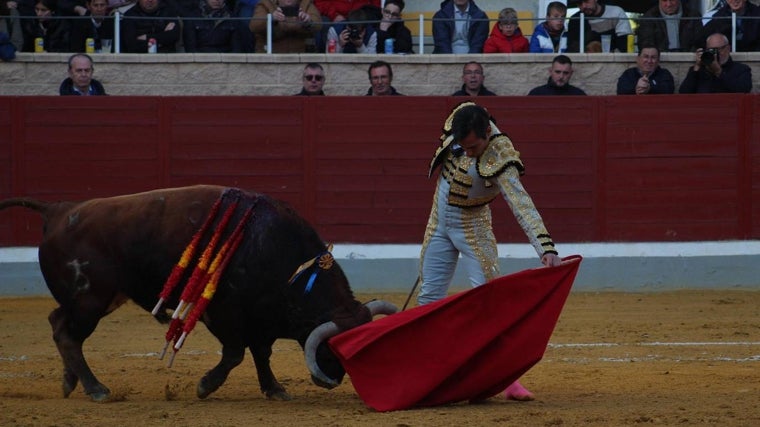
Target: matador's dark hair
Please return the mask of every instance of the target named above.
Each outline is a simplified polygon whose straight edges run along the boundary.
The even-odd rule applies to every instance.
[[[484,108],[478,105],[469,105],[463,107],[454,114],[452,121],[452,133],[455,141],[460,141],[466,137],[473,131],[478,138],[487,138],[487,131],[490,124],[490,115]]]

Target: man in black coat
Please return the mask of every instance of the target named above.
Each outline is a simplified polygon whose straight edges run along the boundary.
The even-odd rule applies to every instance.
[[[547,84],[532,89],[528,95],[533,96],[548,96],[571,95],[587,95],[584,91],[570,84],[570,80],[573,74],[572,61],[567,55],[558,55],[553,60],[549,70],[550,77]]]
[[[726,36],[729,40],[732,35],[732,13],[737,14],[736,49],[737,52],[751,52],[760,50],[760,7],[753,4],[746,0],[735,0],[727,3],[723,6],[713,15],[711,20],[705,25],[700,35],[700,44],[703,45],[701,41],[705,41],[707,37],[715,33],[720,33]]]
[[[646,46],[656,46],[660,52],[677,51],[694,51],[698,46],[698,38],[702,30],[701,14],[679,0],[659,0],[658,4],[647,11],[639,21],[637,32],[639,50]]]
[[[147,53],[149,40],[156,39],[158,53],[176,53],[176,44],[180,38],[180,24],[177,12],[161,0],[138,0],[137,4],[124,13],[124,18],[121,22],[121,30],[123,47],[122,51],[128,53]]]
[[[671,73],[667,69],[660,67],[660,52],[658,48],[653,45],[642,47],[637,56],[637,66],[627,69],[619,78],[617,84],[617,95],[674,94],[674,79]]]
[[[728,39],[724,34],[714,33],[707,38],[705,49],[698,49],[696,53],[696,63],[689,70],[679,89],[679,93],[749,93],[752,88],[751,68],[745,64],[733,61],[730,55],[730,44]]]
[[[108,16],[108,11],[109,5],[107,0],[87,0],[86,5],[87,11],[84,16],[89,17],[89,19],[78,19],[72,20],[71,35],[71,49],[76,52],[86,52],[86,39],[91,37],[94,41],[94,47],[96,51],[102,51],[102,39],[110,40],[114,40],[114,18]],[[110,53],[110,47],[109,51],[103,53]]]
[[[464,65],[462,78],[463,84],[460,90],[453,93],[452,96],[496,96],[496,94],[485,87],[484,82],[485,77],[482,65],[476,61],[470,61]]]
[[[94,70],[92,58],[88,55],[83,53],[79,53],[71,56],[68,61],[68,71],[69,77],[62,82],[59,88],[59,94],[65,96],[69,95],[78,96],[92,96],[107,95],[103,86],[100,82],[92,78]]]

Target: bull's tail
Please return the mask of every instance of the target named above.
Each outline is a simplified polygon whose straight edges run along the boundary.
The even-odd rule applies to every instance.
[[[0,201],[0,210],[2,210],[11,207],[17,207],[15,206],[31,209],[38,212],[44,216],[50,209],[52,205],[51,203],[44,202],[36,200],[31,198],[25,197],[19,197],[17,198],[12,198]]]

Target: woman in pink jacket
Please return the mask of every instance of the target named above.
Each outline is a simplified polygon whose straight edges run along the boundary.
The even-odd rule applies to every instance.
[[[494,26],[489,36],[484,45],[483,53],[525,53],[529,52],[529,41],[523,35],[518,25],[517,12],[512,8],[505,8],[500,11],[498,21]]]

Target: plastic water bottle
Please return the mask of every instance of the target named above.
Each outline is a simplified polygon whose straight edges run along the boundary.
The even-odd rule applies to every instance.
[[[391,38],[389,38],[385,40],[384,44],[384,48],[385,54],[393,54],[394,52],[394,45],[395,39]]]
[[[148,41],[148,53],[157,53],[157,42],[155,38],[150,38]]]

